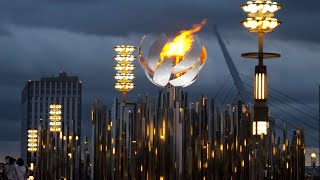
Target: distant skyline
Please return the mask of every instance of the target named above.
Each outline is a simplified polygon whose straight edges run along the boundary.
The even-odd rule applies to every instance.
[[[236,66],[241,74],[252,77],[256,61],[245,60],[240,57],[241,53],[257,50],[257,43],[256,36],[247,32],[239,23],[246,18],[239,6],[246,1],[218,0],[214,1],[204,0],[194,1],[186,0],[168,1],[152,1],[142,0],[138,1],[76,0],[54,0],[50,1],[34,0],[23,2],[16,0],[3,0],[0,9],[0,57],[1,61],[0,72],[0,99],[1,103],[0,120],[0,141],[9,141],[15,144],[20,140],[20,132],[21,109],[20,105],[21,92],[25,84],[29,79],[36,80],[45,75],[57,75],[60,70],[64,70],[70,75],[77,75],[83,83],[83,104],[82,125],[84,134],[89,134],[89,129],[84,128],[90,124],[90,107],[95,98],[99,98],[107,105],[112,104],[112,98],[121,96],[113,89],[115,70],[111,67],[116,64],[112,58],[115,54],[112,48],[116,45],[123,44],[138,45],[142,36],[147,34],[148,38],[144,46],[146,49],[151,40],[163,33],[176,33],[183,29],[187,28],[207,17],[208,23],[199,34],[208,52],[208,60],[201,72],[198,80],[186,89],[196,99],[200,97],[201,93],[209,97],[214,97],[224,82],[228,81],[223,92],[217,99],[221,102],[233,84],[219,46],[212,30],[213,25],[218,26]],[[306,3],[296,0],[286,1],[280,0],[279,3],[283,5],[283,9],[277,13],[277,18],[284,23],[271,34],[266,35],[265,46],[265,51],[281,53],[282,59],[266,61],[270,87],[277,89],[313,107],[318,109],[318,91],[320,72],[320,37],[318,33],[320,29],[318,22],[320,1],[311,0]],[[144,93],[155,94],[159,89],[147,80],[137,60],[134,64],[138,67],[134,72],[137,78],[133,81],[138,85],[133,92],[129,94],[129,98],[135,98],[138,93]],[[302,115],[286,106],[289,113],[298,117],[317,128],[318,122]],[[274,113],[299,127],[302,123],[271,109]],[[318,132],[306,126],[306,132],[318,138]],[[227,101],[231,103],[237,94],[235,87]],[[318,146],[317,142],[306,137],[307,145],[312,146]],[[317,112],[301,109],[314,117],[318,117]],[[294,101],[284,98],[282,100],[294,106]],[[241,76],[243,81],[252,85],[251,81]],[[0,152],[6,151],[7,147],[0,146]],[[13,152],[20,149],[12,147]],[[253,90],[247,87],[249,92]]]

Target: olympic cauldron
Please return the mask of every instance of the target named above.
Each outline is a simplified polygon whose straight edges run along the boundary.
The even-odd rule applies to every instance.
[[[190,85],[199,77],[199,72],[205,63],[206,61],[207,55],[205,47],[195,33],[199,31],[206,22],[206,19],[200,24],[194,25],[193,29],[181,31],[179,35],[174,38],[170,38],[165,35],[161,35],[159,39],[155,40],[152,45],[146,58],[142,54],[141,48],[144,37],[142,40],[139,47],[139,61],[141,65],[144,69],[146,75],[151,82],[156,85],[160,87],[174,86],[175,87],[185,87]]]

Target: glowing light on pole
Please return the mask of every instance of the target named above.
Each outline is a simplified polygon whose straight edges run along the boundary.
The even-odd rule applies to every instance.
[[[311,155],[311,164],[313,168],[316,166],[316,154],[315,153],[311,153],[310,157]]]
[[[38,138],[37,134],[37,130],[28,130],[28,147],[27,151],[30,152],[36,152],[37,150],[38,145],[37,140],[38,142],[37,136]]]
[[[130,92],[135,86],[133,82],[132,81],[135,77],[133,73],[132,72],[136,67],[131,63],[136,59],[134,55],[132,55],[133,52],[136,48],[134,46],[126,45],[128,46],[120,45],[122,46],[118,46],[114,47],[114,51],[115,50],[117,54],[114,58],[115,59],[117,63],[114,67],[114,68],[117,72],[115,76],[113,77],[117,80],[114,86],[116,90],[117,90],[123,94],[123,101],[125,101],[125,98],[126,92]]]
[[[50,132],[60,132],[61,130],[61,108],[62,106],[58,104],[51,104],[50,107],[50,118],[49,116],[50,121],[49,126],[50,124]]]
[[[254,98],[255,102],[254,113],[253,134],[256,135],[267,134],[268,124],[269,126],[268,117],[268,107],[266,103],[268,97],[267,68],[263,64],[263,59],[279,58],[281,54],[273,53],[268,53],[263,51],[263,41],[264,33],[274,32],[272,31],[282,23],[278,19],[274,18],[274,13],[282,8],[280,5],[275,2],[263,0],[257,0],[253,1],[249,1],[245,4],[240,7],[244,10],[244,12],[248,13],[248,17],[240,23],[247,28],[249,32],[256,33],[258,34],[258,44],[259,52],[251,53],[253,52],[242,54],[242,57],[249,58],[258,59],[259,63],[255,68],[254,85]]]

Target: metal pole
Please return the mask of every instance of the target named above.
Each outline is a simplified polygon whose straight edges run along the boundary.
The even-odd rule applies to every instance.
[[[264,36],[263,32],[259,32],[258,35],[258,40],[259,44],[258,42],[259,46],[259,66],[263,66],[263,40]]]
[[[122,92],[122,102],[125,103],[126,103],[126,92]]]
[[[318,122],[319,126],[319,144],[318,149],[319,153],[318,158],[319,158],[319,162],[318,166],[320,167],[320,84],[319,86],[319,113],[318,111],[319,119],[319,124]]]

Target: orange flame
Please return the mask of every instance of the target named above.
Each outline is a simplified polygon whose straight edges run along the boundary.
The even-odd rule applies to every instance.
[[[166,58],[174,57],[176,60],[176,64],[180,62],[184,57],[187,52],[191,49],[193,41],[194,41],[194,34],[198,32],[207,22],[207,20],[205,19],[199,24],[197,24],[193,25],[193,28],[189,30],[183,30],[179,32],[181,33],[172,40],[174,41],[168,42],[166,43],[162,50],[160,54],[161,61],[160,64]]]

